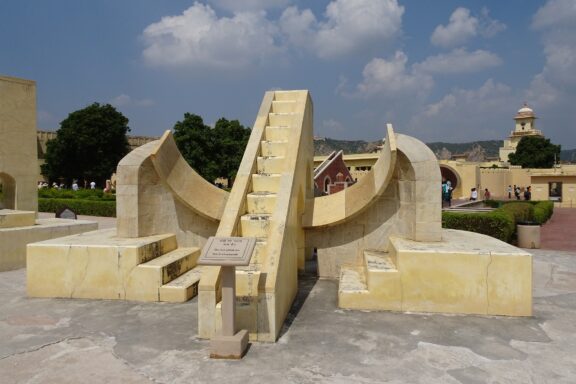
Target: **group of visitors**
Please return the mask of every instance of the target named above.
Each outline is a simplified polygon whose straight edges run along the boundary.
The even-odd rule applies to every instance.
[[[524,187],[516,186],[518,185],[514,185],[513,189],[512,187],[513,186],[509,185],[507,190],[508,192],[508,198],[512,200],[512,190],[514,193],[514,197],[515,195],[516,200],[521,200],[521,196],[523,196],[524,200],[531,200],[531,186]]]
[[[58,189],[61,190],[66,189],[66,185],[63,183],[58,184],[57,182],[53,182],[51,186],[54,189]],[[47,182],[43,181],[39,181],[37,185],[38,189],[42,189],[49,188],[50,186]],[[74,179],[71,188],[72,190],[77,191],[79,188],[78,181]],[[89,183],[90,189],[96,189],[96,184],[93,180]],[[86,181],[85,184],[86,186]]]
[[[517,200],[521,200],[521,196],[525,200],[531,200],[531,185],[524,188],[516,185],[515,184],[513,188],[510,184],[506,190],[508,194],[508,198],[512,200],[512,192]],[[453,189],[451,181],[443,179],[442,184],[442,205],[450,207],[452,199]],[[477,201],[479,197],[479,192],[477,188],[471,188],[469,201]],[[492,194],[488,188],[485,188],[483,194],[483,200],[489,200],[492,198]]]

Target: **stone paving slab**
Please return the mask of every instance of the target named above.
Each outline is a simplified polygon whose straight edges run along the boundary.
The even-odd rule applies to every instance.
[[[534,318],[521,318],[355,311],[345,311],[336,307],[337,282],[308,277],[301,280],[297,301],[276,344],[253,344],[242,361],[210,360],[208,341],[197,339],[196,300],[182,304],[60,299],[29,299],[25,297],[25,269],[0,273],[0,380],[1,384],[24,383],[272,383],[576,383],[576,253],[535,250],[534,255]]]
[[[572,251],[576,252],[576,208],[555,208],[552,216],[550,220],[541,227],[541,248],[555,250]]]

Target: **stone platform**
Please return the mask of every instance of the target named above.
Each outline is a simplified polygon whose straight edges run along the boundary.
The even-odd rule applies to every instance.
[[[121,238],[116,235],[116,228],[112,228],[29,244],[27,254],[27,285],[28,295],[32,297],[53,297],[132,300],[141,301],[160,301],[183,302],[196,295],[201,269],[196,267],[196,262],[200,254],[200,249],[192,247],[179,248],[174,234],[166,234],[136,238]]]
[[[80,233],[95,230],[99,227],[96,222],[81,220],[55,219],[35,219],[35,212],[31,211],[22,211],[0,210],[0,267],[0,271],[6,271],[21,268],[26,266],[26,246],[31,243]]]
[[[530,253],[488,236],[470,232],[453,230],[442,230],[442,242],[417,242],[395,237],[391,237],[390,253],[371,251],[364,252],[364,265],[342,267],[340,277],[339,304],[342,308],[353,309],[456,313],[489,315],[532,316],[532,257]]]

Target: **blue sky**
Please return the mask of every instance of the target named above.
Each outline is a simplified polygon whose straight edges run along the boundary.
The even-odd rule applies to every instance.
[[[0,74],[31,79],[37,81],[39,129],[56,130],[68,113],[95,102],[113,104],[130,119],[131,134],[160,136],[187,112],[200,114],[209,125],[222,116],[251,127],[266,89],[310,89],[315,107],[315,135],[340,139],[379,140],[384,134],[385,123],[391,122],[397,131],[428,141],[459,142],[505,138],[513,128],[513,115],[527,101],[539,117],[537,125],[549,139],[567,149],[576,147],[576,0],[437,1],[429,0],[254,0],[170,1],[148,0],[0,0]]]

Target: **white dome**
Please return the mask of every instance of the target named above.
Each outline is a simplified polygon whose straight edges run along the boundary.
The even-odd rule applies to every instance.
[[[517,113],[533,113],[533,110],[527,106],[526,105],[517,111],[519,112]]]

